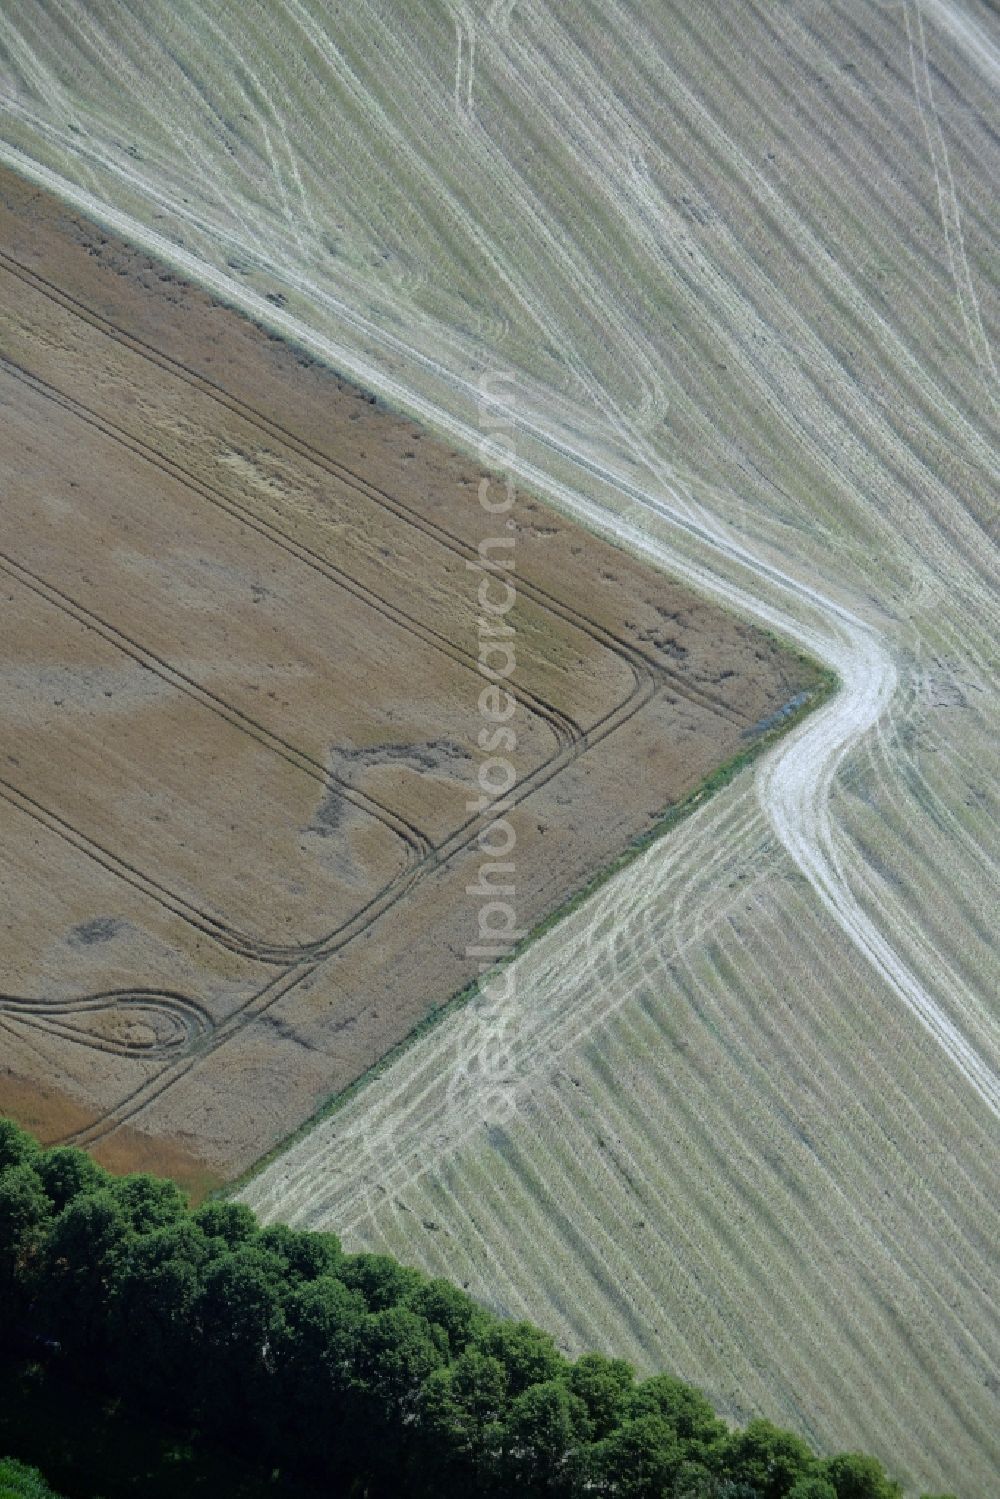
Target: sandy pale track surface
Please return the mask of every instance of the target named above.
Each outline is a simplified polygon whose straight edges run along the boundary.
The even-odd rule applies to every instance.
[[[66,1133],[61,1090],[93,1117],[71,1135],[120,1165],[193,1158],[186,1180],[238,1175],[480,973],[481,961],[532,928],[724,760],[743,750],[819,683],[815,666],[526,497],[497,520],[479,501],[506,492],[471,463],[237,315],[20,179],[0,176],[0,394],[4,472],[0,574],[4,591],[0,800],[15,830],[6,844],[3,1096],[22,1108],[26,1082],[41,1077],[54,1092],[30,1116],[47,1137]],[[483,714],[482,641],[510,640],[511,659],[485,651],[484,667],[502,667],[504,735]],[[147,968],[153,915],[170,920],[181,950]],[[483,570],[498,529],[515,585]],[[508,839],[517,851],[517,903],[495,904],[506,893]],[[227,957],[241,986],[218,992],[214,970]],[[48,894],[29,881],[39,850],[47,865]],[[492,765],[484,785],[502,791],[503,825],[478,779]]]
[[[911,1483],[986,1497],[995,1479],[999,1332],[995,1316],[996,976],[997,274],[990,206],[996,175],[996,15],[983,3],[674,5],[493,3],[355,7],[333,27],[319,6],[294,0],[256,11],[16,6],[4,37],[7,141],[71,195],[263,315],[269,291],[286,298],[273,322],[463,444],[478,438],[478,374],[499,366],[517,375],[518,471],[539,493],[822,655],[842,675],[842,695],[769,759],[526,956],[509,1006],[456,1018],[251,1187],[265,1212],[345,1228],[350,1242],[380,1245],[459,1277],[492,1303],[548,1321],[571,1347],[596,1344],[696,1378],[733,1414],[764,1411],[826,1444],[878,1449]],[[499,1034],[504,1087],[484,1059]]]

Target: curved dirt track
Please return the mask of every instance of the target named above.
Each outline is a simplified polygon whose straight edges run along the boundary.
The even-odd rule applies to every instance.
[[[241,42],[254,64],[232,98],[215,56],[220,34],[184,6],[150,20],[119,4],[58,24],[34,4],[15,5],[6,45],[5,159],[464,445],[478,443],[477,375],[492,363],[517,372],[515,470],[526,485],[824,658],[841,676],[841,693],[770,756],[753,783],[736,784],[525,956],[511,1000],[454,1018],[252,1184],[247,1196],[270,1215],[324,1224],[460,1277],[497,1305],[548,1321],[571,1347],[595,1343],[695,1377],[734,1415],[763,1410],[827,1444],[876,1447],[914,1482],[985,1496],[997,1458],[990,1414],[1000,1335],[987,1299],[1000,1046],[991,1001],[995,695],[996,287],[988,252],[997,44],[986,10],[923,0],[893,8],[836,0],[829,7],[748,5],[739,24],[726,8],[609,4],[599,26],[588,5],[418,5],[397,35],[366,5],[333,36],[316,7],[293,0],[249,21]],[[198,87],[166,62],[151,100],[141,58],[151,39],[166,59],[180,37],[197,59]],[[524,151],[523,118],[551,132],[552,163]],[[502,1035],[503,1067],[485,1065],[486,1034]],[[113,68],[134,111],[115,115]],[[276,66],[288,87],[279,97],[262,82]],[[89,58],[73,75],[66,46]]]
[[[599,477],[660,518],[678,525],[760,581],[793,595],[817,615],[821,626],[804,627],[792,613],[762,603],[749,589],[722,584],[702,567],[690,565],[644,535],[641,527],[616,525],[581,494],[564,484],[554,486],[543,469],[512,458],[510,468],[524,481],[601,530],[785,634],[838,670],[841,683],[839,698],[772,754],[758,781],[760,800],[784,845],[851,942],[876,966],[995,1114],[1000,1114],[1000,1077],[969,1044],[895,952],[889,939],[862,913],[833,854],[826,807],[833,775],[846,752],[876,724],[890,702],[896,678],[890,655],[857,616],[727,538],[705,515],[672,506],[602,468]],[[348,350],[325,339],[300,320],[277,312],[259,297],[248,296],[232,278],[220,275],[90,194],[79,191],[15,151],[0,145],[0,158],[134,242],[140,243],[229,300],[280,327],[288,336],[398,402],[470,448],[477,446],[477,431],[384,379],[377,365],[352,359]],[[587,473],[597,466],[567,445],[526,424],[515,412],[511,421],[529,437],[542,440]]]

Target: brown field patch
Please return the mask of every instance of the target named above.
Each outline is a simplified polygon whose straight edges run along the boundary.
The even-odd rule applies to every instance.
[[[0,174],[0,586],[5,620],[0,649],[0,879],[5,893],[0,1018],[7,1082],[0,1101],[48,1134],[89,1143],[118,1168],[154,1162],[199,1188],[245,1169],[476,975],[478,838],[493,814],[469,812],[482,759],[476,550],[488,536],[510,537],[516,564],[513,789],[518,927],[529,930],[755,734],[759,725],[816,681],[812,669],[754,630],[527,497],[501,522],[479,505],[480,469],[299,353],[10,174]]]

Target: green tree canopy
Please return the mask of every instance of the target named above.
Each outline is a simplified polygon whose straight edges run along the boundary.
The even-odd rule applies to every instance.
[[[495,1499],[588,1495],[595,1499],[899,1499],[900,1491],[875,1459],[854,1453],[820,1459],[800,1437],[760,1420],[733,1432],[699,1391],[664,1373],[637,1382],[627,1362],[593,1353],[569,1362],[546,1331],[495,1317],[453,1285],[374,1253],[346,1254],[336,1236],[258,1224],[246,1206],[215,1201],[191,1211],[176,1186],[144,1174],[115,1178],[72,1149],[39,1150],[24,1132],[0,1122],[0,1334],[17,1319],[12,1345],[30,1350],[37,1379],[69,1378],[124,1408],[139,1426],[163,1420],[258,1461],[263,1475],[276,1471],[329,1493],[364,1493],[372,1499]]]
[[[14,1460],[9,1459],[0,1459],[0,1499],[59,1499],[46,1483],[38,1471]]]
[[[881,1464],[873,1457],[856,1453],[848,1453],[833,1457],[823,1464],[823,1474],[833,1486],[837,1499],[901,1499],[902,1491],[901,1486],[887,1477]]]
[[[28,1133],[8,1119],[0,1118],[0,1170],[34,1160],[40,1153],[38,1144]]]
[[[0,1173],[0,1289],[8,1287],[8,1295],[12,1291],[19,1272],[24,1275],[40,1249],[52,1212],[51,1204],[32,1165],[25,1163],[10,1165]]]
[[[793,1486],[799,1481],[809,1477],[816,1471],[816,1461],[807,1443],[794,1434],[777,1428],[764,1419],[751,1422],[743,1431],[732,1434],[727,1443],[727,1468],[734,1479],[748,1486],[762,1499],[786,1499]]]

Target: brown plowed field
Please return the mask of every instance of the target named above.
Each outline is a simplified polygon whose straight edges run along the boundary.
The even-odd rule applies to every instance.
[[[477,839],[492,817],[468,812],[482,758],[476,548],[497,532],[514,538],[515,751],[516,905],[519,928],[530,929],[751,736],[759,724],[815,680],[810,668],[761,635],[530,499],[518,498],[510,522],[489,517],[479,502],[480,469],[275,338],[10,174],[0,173],[0,708],[0,888],[3,892],[0,1015],[0,1104],[49,1136],[91,1144],[114,1165],[166,1168],[198,1188],[246,1168],[475,976]]]

